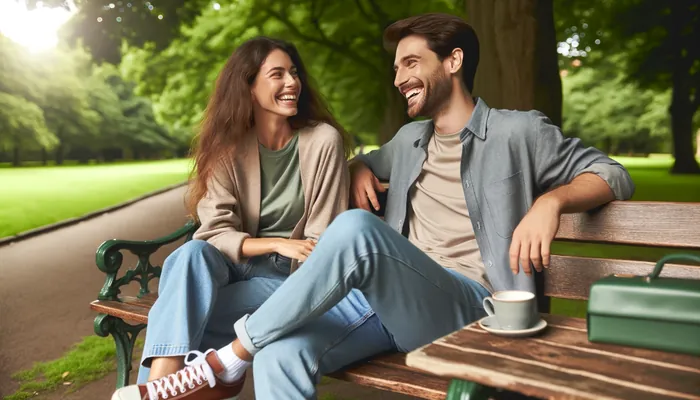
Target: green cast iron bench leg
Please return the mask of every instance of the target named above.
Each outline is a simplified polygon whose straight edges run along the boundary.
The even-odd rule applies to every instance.
[[[473,382],[457,379],[453,379],[450,384],[447,395],[447,400],[488,400],[491,395],[495,393],[493,389]]]
[[[151,265],[150,256],[163,246],[184,238],[185,242],[191,240],[198,224],[190,220],[185,226],[166,236],[154,240],[142,241],[118,240],[114,239],[106,241],[99,246],[96,255],[96,262],[98,269],[106,274],[105,283],[98,296],[98,301],[119,301],[120,288],[136,280],[140,285],[139,298],[149,294],[149,282],[160,277],[162,267]],[[148,325],[144,324],[130,325],[121,318],[100,312],[94,321],[94,330],[97,335],[103,337],[112,336],[116,344],[117,364],[117,389],[128,385],[131,368],[133,351],[138,334]],[[122,277],[118,276],[123,260],[122,251],[128,251],[138,257],[137,265],[133,268],[122,272]]]
[[[130,372],[132,368],[132,358],[135,342],[138,336],[139,332],[145,328],[146,324],[131,325],[119,318],[105,314],[100,314],[95,318],[94,327],[95,332],[98,336],[105,337],[112,335],[116,344],[117,366],[117,375],[116,388],[119,389],[129,384]]]

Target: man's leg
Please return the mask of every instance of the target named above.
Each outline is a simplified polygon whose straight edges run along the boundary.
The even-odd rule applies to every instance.
[[[363,210],[350,210],[338,216],[321,237],[316,247],[302,267],[288,278],[282,286],[254,313],[239,320],[235,327],[240,344],[252,355],[294,330],[307,324],[333,307],[354,288],[361,291],[384,325],[393,336],[399,349],[409,351],[451,332],[485,315],[480,301],[489,293],[480,285],[445,269],[374,215]]]
[[[316,399],[316,387],[322,375],[335,371],[356,361],[367,358],[379,353],[395,350],[392,339],[359,291],[352,291],[348,296],[326,313],[299,329],[267,346],[256,355],[253,364],[255,395],[257,400],[288,399]]]

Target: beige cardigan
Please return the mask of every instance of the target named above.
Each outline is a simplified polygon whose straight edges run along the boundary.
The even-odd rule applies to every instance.
[[[207,241],[236,263],[247,262],[241,253],[242,243],[246,238],[257,237],[261,198],[260,166],[257,136],[247,135],[238,156],[224,160],[220,163],[208,185],[208,193],[198,202],[197,210],[201,225],[192,238]],[[291,239],[318,238],[337,215],[348,209],[349,193],[349,174],[340,133],[330,125],[322,123],[314,127],[304,128],[298,132],[299,137],[298,145],[301,179],[304,192],[305,205],[303,215],[291,234]],[[292,273],[299,263],[293,259]]]

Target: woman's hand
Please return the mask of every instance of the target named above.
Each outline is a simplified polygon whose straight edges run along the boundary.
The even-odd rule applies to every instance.
[[[286,257],[299,260],[300,262],[304,262],[311,253],[316,245],[316,241],[312,239],[301,240],[287,239],[280,239],[276,242],[274,251]]]

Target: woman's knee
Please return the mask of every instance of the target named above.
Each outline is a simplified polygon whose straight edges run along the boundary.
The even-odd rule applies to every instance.
[[[175,270],[188,269],[186,270],[206,268],[210,269],[213,264],[219,262],[224,262],[220,253],[214,246],[207,242],[202,240],[190,240],[182,245],[167,257],[164,263],[163,269],[163,273],[170,273]]]

